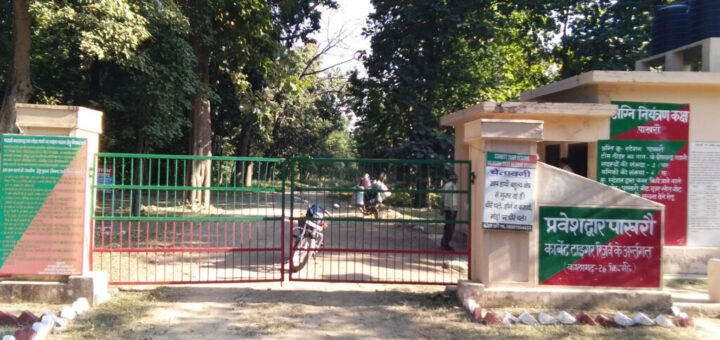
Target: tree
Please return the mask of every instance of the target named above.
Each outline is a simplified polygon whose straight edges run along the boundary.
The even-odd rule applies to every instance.
[[[214,107],[219,108],[213,120],[213,130],[219,133],[214,140],[215,145],[232,154],[242,150],[267,157],[289,157],[299,155],[312,155],[322,149],[323,140],[334,131],[346,129],[343,107],[344,85],[337,74],[324,75],[320,67],[322,54],[329,51],[323,48],[318,49],[313,43],[291,48],[267,66],[267,73],[264,78],[264,85],[256,89],[247,80],[242,79],[243,86],[233,86],[229,77],[222,79],[213,88],[220,97],[220,103]],[[247,138],[246,132],[251,132],[253,139]]]
[[[0,4],[0,97],[4,94],[6,81],[9,75],[6,73],[9,69],[10,61],[12,57],[12,1],[6,1],[1,3]]]
[[[435,159],[452,159],[453,140],[448,129],[438,126],[440,117],[479,101],[488,100],[503,101],[545,82],[548,78],[549,52],[543,45],[541,34],[553,26],[545,20],[545,8],[532,1],[519,1],[513,2],[486,0],[463,1],[459,0],[374,0],[375,12],[370,15],[365,34],[371,37],[372,53],[364,56],[363,61],[368,73],[367,79],[351,78],[356,103],[353,108],[360,119],[355,135],[360,155],[367,157],[381,157]],[[423,190],[431,180],[428,169],[421,167],[411,169],[418,181],[413,186]],[[429,201],[427,194],[416,194],[414,200],[416,206],[428,205]]]
[[[561,77],[566,78],[589,70],[634,70],[634,61],[649,55],[649,44],[651,29],[652,14],[655,6],[667,4],[669,0],[574,0],[558,2],[557,12],[558,25],[561,29],[561,41],[554,51],[555,56],[559,59]]]
[[[367,79],[352,78],[353,90],[357,103],[354,108],[360,119],[356,136],[361,155],[371,157],[432,158],[451,158],[453,144],[448,130],[439,127],[439,117],[481,100],[504,100],[515,97],[521,92],[543,83],[550,77],[547,70],[550,63],[547,50],[540,39],[541,33],[552,28],[552,22],[546,21],[545,8],[532,1],[519,1],[513,2],[485,0],[464,1],[400,0],[374,0],[375,12],[370,16],[365,34],[371,37],[372,53],[364,56],[363,61],[368,73]]]
[[[192,67],[195,61],[193,50],[185,38],[190,28],[180,10],[167,2],[159,12],[154,2],[143,2],[137,9],[139,15],[147,19],[146,27],[150,36],[136,48],[133,59],[137,67],[125,67],[115,64],[98,64],[94,70],[96,83],[93,87],[100,94],[93,100],[102,107],[115,108],[106,113],[108,125],[105,134],[105,140],[107,147],[112,141],[114,150],[133,147],[122,151],[140,153],[146,153],[167,150],[173,153],[184,153],[185,147],[178,149],[178,144],[190,126],[186,113],[191,107],[189,96],[201,90],[202,86],[194,76]],[[113,81],[99,81],[111,77]]]
[[[210,7],[203,3],[178,0],[138,1],[97,0],[81,1],[55,1],[40,0],[32,2],[28,12],[33,16],[31,62],[35,92],[31,100],[41,103],[92,106],[105,112],[105,132],[101,141],[103,150],[142,153],[151,152],[186,153],[190,149],[187,129],[192,127],[190,115],[193,99],[213,103],[218,124],[247,127],[245,136],[266,135],[276,125],[282,127],[285,119],[280,110],[301,98],[304,106],[312,100],[306,94],[316,95],[314,90],[305,91],[308,83],[314,89],[319,82],[305,80],[310,74],[300,75],[298,68],[314,66],[306,72],[318,72],[317,60],[308,64],[305,51],[301,59],[298,51],[306,47],[295,43],[307,40],[307,34],[318,28],[319,6],[335,6],[333,1],[283,1],[231,2],[218,0]],[[0,8],[0,31],[9,33],[0,37],[0,46],[10,46],[11,3],[1,3]],[[209,73],[207,83],[202,82],[196,71],[204,68],[197,58],[201,51],[192,48],[193,41],[208,45],[207,56],[203,56]],[[246,138],[256,143],[259,154],[276,152],[269,148],[271,138],[259,140]],[[0,66],[10,66],[8,49],[1,49]],[[225,95],[218,84],[223,84],[233,95],[231,100],[218,100]],[[224,142],[215,152],[230,155],[238,154],[221,148],[235,146]],[[272,106],[279,119],[274,125],[266,115]],[[225,131],[220,131],[215,140],[227,140]],[[250,149],[235,148],[242,155],[250,155]],[[1,73],[0,81],[7,83],[8,75]]]
[[[195,73],[199,81],[209,87],[210,83],[211,65],[215,65],[224,72],[230,73],[232,80],[242,86],[242,80],[247,79],[254,89],[262,88],[266,74],[265,69],[282,51],[281,46],[290,47],[297,41],[306,39],[308,34],[319,28],[319,6],[336,6],[333,0],[309,0],[295,1],[285,0],[241,2],[220,0],[209,1],[188,0],[182,2],[182,8],[190,23],[191,29],[189,40],[196,57]],[[190,152],[194,155],[207,156],[212,155],[212,143],[210,91],[193,93],[192,99]],[[209,160],[195,163],[191,176],[191,185],[195,187],[209,186],[211,170]],[[210,197],[208,191],[193,191],[192,201],[208,206]],[[245,131],[245,138],[249,138],[249,131]]]
[[[32,88],[30,78],[30,56],[31,36],[30,32],[31,24],[31,19],[29,11],[29,5],[27,0],[12,0],[12,56],[9,69],[6,88],[3,97],[2,105],[0,108],[0,134],[9,132],[12,133],[17,132],[15,104],[28,101],[32,93]]]
[[[189,27],[183,15],[172,2],[139,2],[132,4],[126,2],[97,0],[87,2],[35,1],[30,10],[36,22],[33,31],[33,53],[32,64],[36,94],[33,99],[42,103],[93,106],[104,111],[105,121],[101,145],[102,149],[126,152],[145,153],[167,148],[181,138],[189,125],[185,112],[189,107],[188,94],[196,92],[197,85],[192,76],[193,55],[186,40]]]

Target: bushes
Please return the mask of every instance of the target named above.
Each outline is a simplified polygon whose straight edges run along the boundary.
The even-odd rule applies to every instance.
[[[414,207],[414,196],[419,194],[415,194],[403,192],[394,192],[390,197],[386,198],[382,203],[389,206],[406,207]],[[441,205],[441,195],[438,193],[428,193],[429,197],[430,195],[431,208],[439,208]]]

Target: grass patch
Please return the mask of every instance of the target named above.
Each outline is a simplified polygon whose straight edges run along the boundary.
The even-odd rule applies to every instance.
[[[154,295],[150,292],[141,291],[143,292],[124,292],[117,294],[112,298],[106,302],[92,309],[90,313],[80,316],[77,320],[73,321],[66,331],[53,335],[53,339],[101,339],[120,338],[120,330],[124,330],[135,321],[141,319],[145,316],[145,312],[155,303]]]

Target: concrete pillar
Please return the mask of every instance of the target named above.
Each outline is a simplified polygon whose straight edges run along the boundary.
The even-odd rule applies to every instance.
[[[546,151],[545,153],[546,144],[544,143],[539,143],[537,148],[538,158],[539,161],[546,162]]]
[[[665,54],[665,71],[689,71],[689,65],[685,65],[684,60],[682,53],[673,52]]]
[[[597,159],[598,155],[597,150],[597,142],[589,142],[587,150],[588,150],[587,155],[587,178],[594,180],[597,180]]]
[[[707,266],[708,288],[709,299],[713,302],[720,302],[720,259],[709,259]]]
[[[469,145],[464,142],[464,130],[461,128],[455,130],[455,141],[454,160],[469,160]],[[470,169],[465,166],[456,166],[454,170],[458,177],[457,188],[469,188],[468,178]],[[468,227],[464,225],[457,225],[457,229],[454,235],[454,239],[461,244],[468,243]],[[459,209],[459,214],[458,219],[467,219],[469,206],[465,202],[461,202]]]
[[[560,148],[560,158],[567,158],[569,154],[569,143],[564,142],[559,144]]]
[[[464,124],[465,142],[470,144],[469,155],[476,178],[472,188],[472,252],[470,256],[470,279],[484,283],[488,287],[498,284],[505,286],[533,286],[537,284],[537,240],[538,236],[537,225],[537,212],[536,210],[533,230],[529,232],[490,230],[482,229],[486,154],[489,151],[537,155],[537,143],[542,140],[543,121],[530,120],[480,119]]]
[[[702,72],[720,72],[720,39],[709,38],[705,40],[702,45],[702,54],[701,58],[702,62]]]
[[[88,169],[94,168],[94,155],[99,151],[99,137],[102,132],[102,112],[82,107],[32,104],[16,104],[17,114],[17,123],[23,134],[30,135],[62,136],[86,138],[88,142],[88,152],[87,165]],[[86,194],[85,198],[83,256],[82,275],[88,275],[91,269],[89,266],[91,237],[92,182],[94,177],[88,176],[86,183]]]
[[[639,60],[635,62],[635,71],[648,71],[650,70],[650,66],[648,62]]]

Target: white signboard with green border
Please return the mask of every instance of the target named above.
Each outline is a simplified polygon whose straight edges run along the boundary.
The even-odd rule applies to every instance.
[[[534,201],[535,175],[537,160],[537,155],[494,152],[488,152],[486,160],[482,228],[487,229],[521,231],[528,231],[532,230]]]

